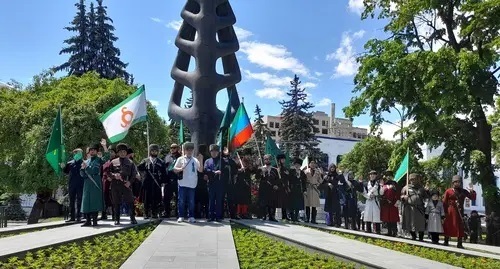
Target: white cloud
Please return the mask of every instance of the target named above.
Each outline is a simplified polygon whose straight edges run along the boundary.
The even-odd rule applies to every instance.
[[[251,71],[247,70],[243,70],[244,73],[246,78],[251,79],[258,80],[263,82],[264,86],[269,87],[281,87],[290,85],[291,77],[279,77],[275,75],[266,72],[256,73],[252,73]]]
[[[317,71],[313,74],[315,74],[315,76],[319,77],[323,75],[323,73],[321,72],[317,72]]]
[[[252,41],[248,42],[243,42],[240,44],[241,50],[247,57],[248,61],[252,63],[256,64],[264,68],[268,68],[280,71],[287,70],[298,74],[307,76],[309,72],[308,68],[297,59],[293,57],[291,52],[283,45],[273,45],[265,43]]]
[[[268,99],[283,100],[286,94],[284,93],[286,92],[278,88],[263,88],[265,89],[256,90],[255,92],[258,97]]]
[[[252,32],[242,28],[235,26],[233,26],[236,34],[239,40],[245,40],[252,36],[253,36],[253,33]],[[182,19],[180,20],[175,20],[170,22],[166,24],[167,27],[172,29],[178,32],[182,24],[183,20]]]
[[[335,69],[333,77],[335,78],[340,77],[347,76],[351,76],[355,74],[357,70],[358,66],[355,56],[356,52],[353,46],[353,40],[363,37],[365,30],[361,30],[351,35],[347,32],[343,33],[340,46],[335,52],[331,53],[326,56],[326,60],[331,61],[337,61],[338,63]]]
[[[363,0],[349,0],[348,5],[348,9],[351,11],[360,15],[362,13],[364,9]]]
[[[149,100],[149,101],[151,104],[152,105],[155,107],[158,107],[159,105],[159,101],[155,100]]]
[[[302,88],[309,89],[316,88],[317,86],[317,84],[315,83],[310,82],[306,82],[301,84]]]
[[[317,61],[319,60],[319,57],[318,56],[314,56],[313,59]]]
[[[154,22],[158,23],[162,23],[163,21],[161,19],[154,17],[149,18]]]
[[[180,31],[179,30],[182,24],[183,20],[174,20],[176,21],[171,21],[165,25],[167,26],[167,27],[172,29],[176,31]]]
[[[322,99],[314,105],[317,107],[330,106],[330,105],[332,102],[332,100],[328,98],[324,98]]]

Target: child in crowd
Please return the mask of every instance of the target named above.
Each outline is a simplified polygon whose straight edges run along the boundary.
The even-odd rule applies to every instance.
[[[425,215],[427,220],[427,228],[428,232],[431,236],[432,244],[439,244],[439,235],[443,233],[443,222],[445,215],[443,204],[439,197],[439,193],[436,189],[431,192],[431,198],[432,200],[427,203]]]
[[[476,210],[472,210],[470,218],[468,220],[468,224],[470,231],[470,243],[478,244],[478,238],[480,233],[481,225],[481,217]]]

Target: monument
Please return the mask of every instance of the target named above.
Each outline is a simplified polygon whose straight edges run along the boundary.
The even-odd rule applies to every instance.
[[[182,120],[191,133],[191,140],[195,145],[204,144],[208,145],[214,143],[223,117],[224,112],[218,109],[216,102],[217,93],[221,90],[227,89],[233,117],[240,103],[235,85],[241,81],[241,73],[235,53],[239,50],[239,43],[233,26],[236,21],[235,16],[228,0],[188,0],[181,13],[183,21],[175,41],[178,51],[171,73],[171,77],[175,81],[168,109],[168,114],[171,119],[178,122]],[[186,86],[192,91],[193,101],[192,107],[188,108],[181,107],[181,99]],[[221,58],[224,74],[218,74],[216,70],[216,61]],[[191,58],[195,59],[195,70],[189,73],[188,70]]]

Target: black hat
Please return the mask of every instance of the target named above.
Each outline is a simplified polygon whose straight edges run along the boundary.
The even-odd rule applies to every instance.
[[[134,150],[132,148],[128,147],[127,152],[127,154],[133,154],[134,152]]]
[[[384,174],[386,177],[394,177],[394,175],[393,171],[389,170],[386,170]]]
[[[303,161],[302,159],[298,158],[294,158],[293,164],[298,164],[302,165]]]
[[[94,144],[90,145],[88,149],[90,150],[94,149],[98,151],[100,148],[100,144]]]
[[[277,160],[286,159],[286,155],[284,154],[278,154],[276,157]]]
[[[159,151],[160,148],[159,145],[155,144],[151,144],[149,147],[149,151]]]
[[[212,144],[209,146],[209,150],[210,152],[217,151],[217,152],[221,150],[220,149],[218,145],[216,144]]]
[[[435,189],[432,189],[430,192],[430,196],[432,197],[434,195],[438,195],[439,196],[440,195],[439,190]]]
[[[371,174],[377,175],[378,174],[375,170],[371,170],[369,173],[369,175],[373,175]]]
[[[123,143],[119,143],[116,147],[116,152],[123,151],[127,151],[128,154],[128,145]]]

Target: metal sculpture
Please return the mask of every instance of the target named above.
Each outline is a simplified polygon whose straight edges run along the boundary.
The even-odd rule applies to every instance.
[[[233,116],[240,103],[235,85],[241,81],[241,73],[235,53],[239,50],[239,43],[233,26],[236,21],[235,16],[228,0],[188,0],[181,13],[183,21],[174,44],[179,48],[171,73],[171,77],[175,81],[168,109],[168,116],[178,123],[181,119],[191,132],[191,141],[195,143],[196,147],[201,144],[209,145],[215,142],[218,131],[224,112],[218,109],[216,102],[217,93],[223,89],[227,89]],[[181,102],[185,86],[191,89],[193,97],[192,108],[181,108]],[[218,74],[216,70],[216,61],[221,57],[224,74]],[[188,72],[191,57],[195,58],[195,71]]]

